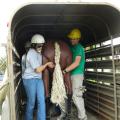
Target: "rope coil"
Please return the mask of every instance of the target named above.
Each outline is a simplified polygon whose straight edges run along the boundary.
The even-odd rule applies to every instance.
[[[66,90],[65,88],[63,76],[59,61],[60,61],[60,56],[61,52],[60,51],[60,47],[58,43],[56,41],[55,46],[55,61],[56,65],[53,73],[53,79],[52,86],[51,95],[51,99],[52,103],[56,103],[54,104],[59,105],[62,110],[65,111],[65,100],[67,99]]]

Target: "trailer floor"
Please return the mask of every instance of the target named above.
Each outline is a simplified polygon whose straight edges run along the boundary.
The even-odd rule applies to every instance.
[[[87,115],[88,119],[86,120],[101,120],[99,119],[98,119],[97,115],[96,115],[92,113],[87,111]],[[73,117],[69,120],[79,120],[76,115],[75,117]],[[52,118],[49,120],[56,120],[56,118]]]
[[[99,116],[90,110],[87,110],[86,108],[86,112],[87,114],[88,120],[103,120],[99,118]],[[72,106],[72,108],[70,118],[69,120],[79,120],[77,117],[77,110],[75,106]],[[51,108],[50,111],[50,113],[48,117],[47,115],[47,120],[57,120],[57,118],[55,117],[51,117],[51,113],[55,110],[52,110],[55,108]],[[35,118],[36,115],[34,116],[34,120],[36,120],[36,116]],[[23,114],[22,117],[20,120],[23,120]],[[36,114],[36,112],[34,113]],[[66,120],[65,118],[64,120]]]
[[[102,120],[100,119],[99,119],[98,115],[91,111],[92,110],[87,110],[86,108],[86,112],[88,119],[89,120]],[[77,117],[77,110],[75,106],[73,104],[72,106],[71,115],[69,120],[79,120]],[[51,117],[47,120],[56,120],[56,118],[55,117]],[[52,109],[50,113],[53,111]]]

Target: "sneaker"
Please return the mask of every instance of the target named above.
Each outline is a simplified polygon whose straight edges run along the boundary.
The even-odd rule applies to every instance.
[[[62,112],[60,116],[57,117],[57,120],[64,120],[65,116],[66,118],[66,113]]]
[[[79,120],[87,120],[87,116],[83,117],[85,118],[79,118]]]
[[[55,112],[51,114],[51,117],[56,117],[60,116],[60,113],[56,112]]]

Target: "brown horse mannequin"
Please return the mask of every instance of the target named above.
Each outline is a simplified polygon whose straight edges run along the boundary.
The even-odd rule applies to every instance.
[[[57,42],[60,46],[61,53],[60,58],[60,62],[61,70],[63,70],[72,63],[72,54],[68,46],[65,42],[61,41],[53,41],[49,40],[51,41],[47,41],[44,46],[43,49],[42,53],[43,55],[43,64],[44,64],[50,61],[54,63],[55,63],[55,59],[54,61],[55,55],[55,42]],[[54,69],[46,68],[48,69],[45,69],[43,73],[43,77],[45,88],[45,94],[47,98],[48,96],[49,98],[51,89],[52,83],[52,77]],[[64,77],[64,82],[67,94],[68,94],[68,96],[72,94],[72,88],[70,76],[70,73],[67,73],[63,75]]]

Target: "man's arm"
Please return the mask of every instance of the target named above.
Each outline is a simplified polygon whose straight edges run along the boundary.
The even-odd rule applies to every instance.
[[[75,61],[64,70],[67,72],[69,72],[73,70],[74,69],[79,66],[81,60],[81,56],[76,56]]]

